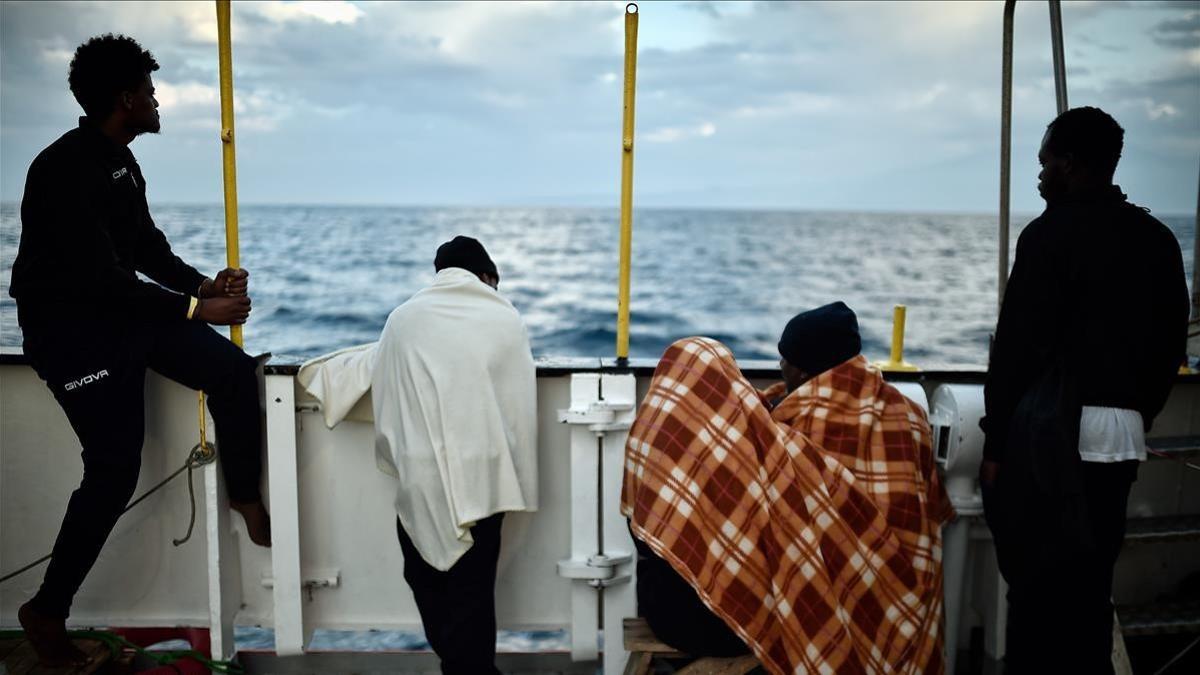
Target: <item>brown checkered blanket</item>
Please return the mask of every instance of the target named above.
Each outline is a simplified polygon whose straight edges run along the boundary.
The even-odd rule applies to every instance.
[[[706,338],[688,338],[670,346],[660,362],[628,439],[621,507],[636,534],[688,581],[707,605],[744,639],[771,673],[943,673],[940,525],[953,514],[933,464],[929,427],[923,411],[896,391],[860,356],[818,376],[788,396],[772,413],[766,398],[745,379],[726,346]]]

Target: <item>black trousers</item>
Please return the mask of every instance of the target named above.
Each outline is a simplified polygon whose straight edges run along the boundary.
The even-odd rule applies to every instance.
[[[1020,509],[1023,517],[1013,517],[1012,500],[985,493],[986,516],[992,529],[1001,570],[1009,586],[1005,665],[1007,674],[1052,673],[1111,674],[1113,606],[1111,601],[1113,570],[1124,539],[1128,497],[1139,467],[1137,460],[1110,464],[1081,462],[1083,512],[1085,533],[1055,532],[1053,514],[1043,512],[1041,521],[1035,509]]]
[[[439,571],[423,560],[398,518],[396,524],[398,537],[404,557],[404,577],[412,589],[428,641],[441,661],[442,673],[446,675],[500,675],[494,663],[496,650],[495,585],[503,512],[477,522],[471,531],[474,544],[448,571]]]
[[[693,656],[730,657],[749,654],[751,650],[723,620],[712,612],[702,601],[694,588],[664,560],[658,557],[650,547],[634,535],[633,539],[637,553],[637,572],[636,589],[638,612],[661,641],[683,653]]]
[[[58,320],[23,321],[24,351],[61,406],[81,444],[84,472],[81,484],[71,495],[42,585],[34,599],[34,607],[47,615],[67,617],[73,599],[134,491],[138,481],[144,432],[144,389],[146,368],[208,395],[208,405],[214,419],[217,446],[230,498],[235,501],[260,500],[261,456],[261,423],[256,361],[204,323],[186,321],[136,324],[89,322],[81,327]],[[179,450],[180,464],[189,445]]]

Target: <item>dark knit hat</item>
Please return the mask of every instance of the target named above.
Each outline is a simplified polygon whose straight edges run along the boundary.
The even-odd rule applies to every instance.
[[[861,350],[861,340],[855,313],[844,302],[839,301],[798,314],[789,321],[784,330],[778,345],[779,352],[786,361],[810,376],[815,376],[859,354]]]
[[[438,248],[434,263],[436,272],[451,267],[461,268],[477,275],[488,274],[499,279],[499,275],[496,266],[481,243],[473,238],[459,235],[450,241],[443,244]]]

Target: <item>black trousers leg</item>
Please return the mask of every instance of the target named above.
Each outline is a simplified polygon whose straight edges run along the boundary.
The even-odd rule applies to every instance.
[[[65,336],[76,337],[64,331],[49,330],[39,335],[26,332],[25,351],[66,415],[81,444],[84,473],[81,484],[71,495],[43,582],[32,603],[41,613],[66,618],[74,597],[137,486],[144,433],[144,386],[145,368],[136,339],[116,327],[92,326],[82,339],[68,340]]]
[[[1009,589],[1008,602],[1006,672],[1011,674],[1075,672],[1102,675],[1111,674],[1113,570],[1123,542],[1129,491],[1137,476],[1138,462],[1083,463],[1081,472],[1089,545],[1074,545],[1080,538],[1046,529],[1034,510],[1016,519],[989,512],[989,522],[1005,523],[996,534],[997,551]],[[1048,521],[1051,514],[1041,514]]]
[[[665,643],[684,653],[694,656],[731,657],[750,653],[750,649],[725,622],[705,605],[693,587],[639,538],[633,536],[637,557],[637,573],[636,590],[638,615],[643,617],[658,638]]]
[[[1073,640],[1072,651],[1077,653],[1080,672],[1112,673],[1111,661],[1113,621],[1112,591],[1114,568],[1122,547],[1126,525],[1126,514],[1130,489],[1137,476],[1138,461],[1112,463],[1083,463],[1083,484],[1094,547],[1079,557],[1077,582],[1073,587],[1077,595],[1071,606],[1075,611],[1067,618],[1077,629],[1071,632]]]
[[[190,388],[204,391],[214,420],[218,452],[230,499],[237,502],[252,502],[261,499],[260,484],[262,469],[262,435],[258,383],[255,360],[207,325],[197,322],[182,321],[164,324],[154,333],[155,338],[147,354],[148,368]]]
[[[499,675],[500,671],[495,667],[496,627],[494,589],[500,545],[500,532],[504,513],[500,513],[481,520],[470,530],[475,543],[448,571],[439,571],[423,560],[397,518],[397,532],[405,560],[404,576],[413,591],[429,643],[440,659],[443,675]]]

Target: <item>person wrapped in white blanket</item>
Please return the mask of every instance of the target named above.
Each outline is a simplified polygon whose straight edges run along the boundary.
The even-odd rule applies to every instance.
[[[514,306],[498,293],[499,272],[482,245],[475,239],[459,236],[439,247],[434,261],[436,280],[391,313],[382,333],[372,379],[377,454],[391,456],[401,484],[396,496],[397,530],[405,558],[405,577],[414,593],[429,642],[442,661],[442,673],[500,673],[494,666],[496,631],[494,588],[503,512],[536,510],[536,373],[526,330]]]
[[[430,645],[438,655],[445,675],[495,673],[496,628],[494,590],[504,512],[537,510],[535,370],[526,330],[514,306],[497,292],[500,274],[481,243],[460,235],[437,249],[434,282],[394,310],[389,316],[378,344],[341,352],[309,362],[299,373],[303,386],[321,401],[330,427],[348,414],[370,384],[378,466],[398,479],[395,503],[397,530],[405,561],[404,575],[413,592]]]

